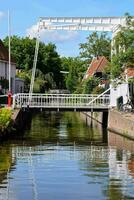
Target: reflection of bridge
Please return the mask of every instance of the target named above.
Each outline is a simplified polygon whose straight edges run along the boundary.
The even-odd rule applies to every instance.
[[[102,112],[107,111],[110,103],[110,96],[108,95],[98,95],[78,94],[34,94],[30,95],[26,93],[20,93],[13,96],[13,107],[16,108],[27,108],[25,107],[34,108],[44,108],[50,110],[57,110],[80,111],[98,111]]]

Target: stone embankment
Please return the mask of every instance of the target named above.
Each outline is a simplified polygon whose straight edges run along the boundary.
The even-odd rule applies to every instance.
[[[102,127],[106,128],[110,131],[108,132],[113,132],[115,133],[134,140],[134,114],[132,113],[130,113],[120,112],[115,109],[111,109],[110,111],[109,109],[109,113],[92,113],[88,112],[82,113],[81,117],[87,122],[87,121],[91,123],[87,123],[92,125],[94,122],[94,121],[102,125]]]
[[[85,119],[86,122],[86,120],[90,121],[91,124],[95,122],[93,121],[95,121],[100,124],[101,124],[103,128],[107,128],[108,116],[108,112],[92,112],[94,113],[88,112],[82,112],[82,113],[81,117],[82,115]]]
[[[132,113],[130,113],[120,112],[114,109],[113,109],[109,111],[108,122],[108,130],[113,132],[124,136],[131,139],[134,139],[134,114]]]
[[[13,112],[12,116],[13,124],[13,128],[17,131],[22,131],[27,124],[29,124],[29,122],[31,119],[31,114],[29,110],[22,111],[24,110],[20,109],[15,109]]]

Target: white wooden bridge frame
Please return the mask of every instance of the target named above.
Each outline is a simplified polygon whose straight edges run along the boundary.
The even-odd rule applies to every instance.
[[[32,73],[32,77],[31,81],[29,94],[20,94],[14,95],[13,100],[13,108],[17,107],[18,108],[24,107],[34,108],[57,109],[64,109],[85,110],[89,110],[93,109],[98,111],[108,109],[108,108],[110,104],[110,99],[109,95],[93,95],[75,94],[77,95],[71,94],[33,94],[33,87],[35,75],[37,61],[39,46],[39,40],[40,32],[42,29],[51,30],[69,30],[73,31],[77,30],[96,31],[104,31],[111,32],[112,34],[112,39],[119,30],[120,29],[120,25],[125,25],[126,21],[126,17],[41,17],[37,25],[38,27],[37,41],[36,44],[34,60]],[[112,42],[113,44],[113,39]]]
[[[114,33],[115,32],[118,30],[120,25],[125,25],[126,19],[126,17],[41,17],[38,23],[39,29],[39,30],[43,29],[52,30],[69,30],[73,31],[77,30],[96,31],[106,31]]]
[[[51,110],[56,109],[61,110],[72,110],[76,111],[85,110],[89,110],[93,109],[94,110],[98,110],[102,111],[103,110],[107,110],[110,104],[110,96],[108,95],[100,95],[102,96],[97,95],[79,94],[35,94],[29,95],[29,93],[20,93],[13,96],[13,108],[28,108],[26,107],[33,108],[43,108]]]

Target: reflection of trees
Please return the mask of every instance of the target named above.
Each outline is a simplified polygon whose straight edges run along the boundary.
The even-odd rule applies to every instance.
[[[87,127],[86,123],[82,121],[79,115],[79,113],[67,112],[62,113],[60,112],[43,112],[38,114],[33,115],[33,117],[30,130],[27,130],[25,136],[24,135],[25,142],[29,143],[32,145],[44,142],[54,142],[54,143],[58,141],[61,142],[74,142],[81,144],[89,144],[92,142],[102,142],[102,134],[100,134],[100,130],[97,127],[93,128]]]
[[[79,115],[79,113],[71,113],[67,112],[66,114],[65,112],[63,119],[66,123],[67,128],[67,132],[68,140],[72,140],[76,142],[90,143],[92,141],[102,141],[102,134],[101,136],[100,132],[97,127],[92,129],[91,127],[87,127],[86,123],[82,121]]]
[[[9,147],[0,147],[0,183],[2,182],[11,166],[12,162],[12,158],[11,154],[10,149]]]
[[[40,143],[41,142],[49,142],[58,141],[58,129],[60,121],[61,115],[62,114],[57,114],[53,112],[43,112],[37,115],[34,115],[32,121],[31,125],[31,129],[29,131],[28,130],[23,138],[27,140],[25,142],[32,144],[30,145],[35,145]]]
[[[120,184],[116,185],[116,188],[115,186],[112,182],[112,180],[111,180],[109,185],[108,188],[108,189],[105,195],[109,197],[107,198],[110,200],[117,200],[115,199],[120,200],[124,199],[123,196],[121,189],[122,186]]]
[[[111,179],[110,178],[109,183],[107,190],[104,191],[104,193],[108,198],[110,200],[117,200],[115,199],[120,200],[129,200],[134,199],[134,198],[130,196],[125,194],[126,192],[124,190],[123,186],[119,180],[114,179]]]

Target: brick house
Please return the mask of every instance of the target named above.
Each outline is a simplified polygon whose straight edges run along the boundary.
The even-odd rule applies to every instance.
[[[134,67],[127,67],[124,72],[125,72],[125,73],[126,78],[125,76],[126,80],[133,78],[134,78]]]
[[[8,91],[8,87],[4,88],[3,89],[2,82],[4,80],[9,80],[9,62],[8,64],[9,57],[7,48],[6,48],[1,40],[0,41],[0,88],[1,92],[6,93]],[[16,68],[16,64],[13,58],[11,58],[11,92],[14,93],[15,93],[15,82]]]
[[[109,83],[109,79],[108,81],[106,75],[104,71],[107,66],[109,62],[106,57],[102,56],[98,56],[98,57],[92,59],[92,61],[87,70],[84,76],[83,80],[85,80],[89,78],[90,77],[94,77],[92,76],[100,78],[100,82],[99,86],[103,87],[105,87],[103,88],[108,87]]]
[[[108,63],[108,59],[107,61],[106,57],[102,56],[98,56],[98,57],[92,59],[92,61],[87,70],[85,75],[83,79],[85,80],[88,79],[88,78],[93,76],[102,78],[104,74],[104,70],[106,67]]]

